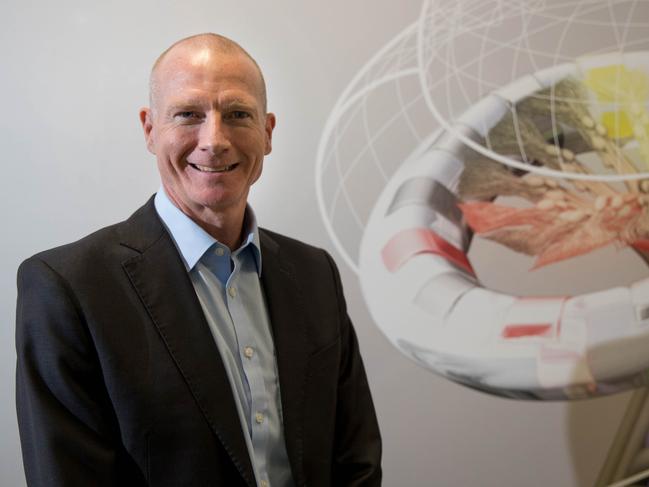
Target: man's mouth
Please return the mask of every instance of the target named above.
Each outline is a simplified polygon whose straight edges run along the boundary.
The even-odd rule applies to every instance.
[[[238,166],[238,163],[233,164],[216,168],[217,167],[212,167],[189,163],[190,166],[199,171],[204,172],[216,173],[229,172]]]

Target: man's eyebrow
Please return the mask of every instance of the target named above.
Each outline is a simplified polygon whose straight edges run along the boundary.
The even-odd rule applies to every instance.
[[[170,104],[167,111],[170,112],[180,109],[194,108],[198,107],[202,105],[200,101],[196,100],[188,99],[189,100],[184,100],[176,102]]]
[[[166,113],[171,115],[176,112],[200,109],[205,106],[205,101],[197,99],[186,99],[172,102],[167,108]],[[219,105],[221,110],[241,109],[254,110],[258,107],[254,100],[250,100],[240,97],[235,97],[237,98],[225,99]]]

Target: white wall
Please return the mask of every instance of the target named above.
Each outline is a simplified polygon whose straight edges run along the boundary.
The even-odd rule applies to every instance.
[[[314,175],[317,144],[326,119],[339,94],[366,60],[391,38],[418,17],[420,1],[371,0],[314,2],[291,0],[227,2],[223,0],[85,2],[69,0],[57,2],[6,0],[0,9],[0,66],[2,175],[0,183],[3,250],[0,256],[0,313],[6,326],[0,327],[0,469],[2,486],[24,486],[14,406],[15,352],[13,342],[15,295],[15,272],[19,262],[35,252],[79,238],[90,231],[124,218],[158,188],[153,157],[145,150],[137,117],[138,108],[145,103],[148,68],[162,49],[181,37],[210,30],[235,38],[257,58],[269,83],[269,106],[278,116],[273,152],[266,162],[265,174],[251,196],[263,225],[333,250],[314,201]],[[371,321],[359,291],[357,278],[340,263],[350,308],[360,338],[384,438],[385,486],[584,486],[592,484],[628,395],[575,403],[521,403],[490,397],[445,381],[409,363],[390,346]]]

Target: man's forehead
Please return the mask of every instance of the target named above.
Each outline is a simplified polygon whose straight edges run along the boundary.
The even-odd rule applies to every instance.
[[[182,83],[191,79],[226,79],[237,80],[253,86],[257,90],[262,90],[262,80],[256,65],[244,55],[239,53],[223,53],[207,48],[199,48],[197,49],[185,49],[174,53],[170,52],[167,58],[160,63],[153,75],[156,80],[156,84]]]
[[[199,68],[203,67],[218,70],[219,67],[224,67],[235,64],[242,73],[248,72],[257,74],[257,69],[254,63],[245,54],[234,51],[224,51],[213,47],[205,46],[177,46],[167,53],[154,68],[154,72],[176,71],[177,69]]]
[[[258,65],[242,47],[232,41],[224,40],[218,36],[202,35],[183,40],[173,45],[159,57],[152,69],[150,84],[151,104],[155,106],[155,99],[162,94],[162,90],[168,94],[169,85],[179,83],[191,79],[209,80],[230,79],[239,80],[253,90],[261,103],[262,111],[266,111],[266,97],[265,82]]]

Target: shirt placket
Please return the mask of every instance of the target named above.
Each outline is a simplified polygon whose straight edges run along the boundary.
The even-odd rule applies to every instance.
[[[269,486],[266,456],[261,453],[266,451],[269,437],[270,417],[267,391],[262,372],[263,362],[258,346],[249,326],[242,325],[249,322],[246,309],[245,296],[241,291],[242,266],[250,266],[250,260],[243,259],[242,249],[232,255],[234,268],[227,282],[226,296],[228,309],[231,315],[237,340],[237,350],[249,392],[247,396],[250,415],[248,419],[248,425],[261,487]],[[246,269],[246,276],[250,277],[250,269]]]

